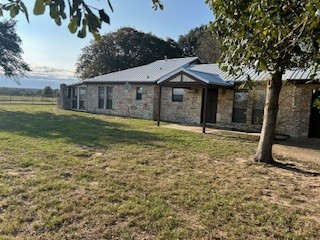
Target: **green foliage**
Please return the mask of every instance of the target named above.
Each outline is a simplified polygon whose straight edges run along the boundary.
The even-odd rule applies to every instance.
[[[18,88],[9,88],[1,87],[0,90],[0,95],[5,96],[40,96],[42,95],[42,90],[40,89],[36,89]]]
[[[202,26],[191,29],[187,34],[179,36],[178,43],[183,51],[183,55],[187,57],[196,56],[204,63],[215,63],[219,59],[220,55],[219,45],[219,41],[215,33],[209,29],[206,25],[202,25]]]
[[[103,22],[110,24],[110,18],[104,9],[97,9],[96,7],[89,5],[87,0],[35,0],[33,11],[33,15],[41,15],[45,13],[48,8],[50,17],[54,20],[57,25],[60,26],[63,20],[69,18],[68,30],[73,34],[77,32],[77,36],[81,38],[85,37],[87,33],[87,30],[93,35],[96,40],[100,39],[100,33],[101,27]],[[21,12],[25,14],[28,22],[29,20],[28,11],[23,1],[19,0],[5,0],[4,3],[0,4],[0,17],[3,16],[3,11],[10,11],[10,17],[13,18]],[[152,0],[153,6],[155,10],[159,8],[163,10],[163,5],[160,0]],[[103,0],[107,2],[110,10],[113,11],[113,8],[110,0]],[[67,12],[66,7],[68,10]]]
[[[222,50],[223,52],[221,60],[229,65],[228,69],[232,74],[240,66],[248,66],[253,68],[258,71],[267,70],[272,73],[277,71],[282,72],[286,69],[298,67],[306,68],[313,64],[320,64],[320,58],[319,46],[320,42],[320,7],[319,0],[307,0],[279,1],[273,0],[229,1],[219,0],[211,1],[207,0],[215,14],[216,20],[211,26],[217,33],[222,42]]]
[[[317,108],[320,112],[320,97],[319,97],[316,99],[315,100],[313,103],[313,107]]]
[[[43,90],[42,92],[43,96],[48,97],[49,96],[53,96],[54,92],[54,91],[50,86],[46,86]]]
[[[16,77],[20,75],[23,76],[26,71],[30,71],[29,67],[23,60],[21,56],[22,52],[23,52],[20,46],[21,42],[20,38],[17,34],[15,28],[16,22],[11,20],[7,21],[0,22],[0,73],[7,77]]]
[[[82,53],[79,57],[76,66],[77,66],[76,71],[79,76],[83,79],[133,67],[144,65],[159,59],[164,59],[165,55],[169,58],[180,57],[182,56],[182,52],[177,43],[171,39],[163,40],[149,33],[145,33],[128,27],[125,27],[113,32],[103,35],[100,41],[92,41],[89,45],[82,49]]]

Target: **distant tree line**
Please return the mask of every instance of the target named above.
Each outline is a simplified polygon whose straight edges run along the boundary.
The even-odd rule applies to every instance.
[[[13,96],[35,96],[54,97],[58,95],[59,89],[53,89],[49,86],[47,86],[43,89],[38,89],[20,88],[9,88],[1,87],[0,90],[0,95]]]
[[[180,36],[177,42],[170,38],[164,39],[159,38],[150,33],[145,33],[129,27],[125,27],[113,32],[103,35],[99,41],[91,41],[88,46],[84,47],[77,61],[76,68],[76,74],[83,79],[90,78],[112,72],[147,64],[157,60],[166,58],[190,57],[197,56],[204,63],[213,63],[217,61],[220,55],[218,47],[219,43],[217,38],[213,32],[208,30],[206,25],[192,29],[186,34]]]

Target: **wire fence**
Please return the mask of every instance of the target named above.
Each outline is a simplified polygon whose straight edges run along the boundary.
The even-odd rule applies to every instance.
[[[36,105],[56,105],[58,100],[58,96],[57,95],[47,96],[22,96],[4,95],[0,95],[0,104],[17,104]]]

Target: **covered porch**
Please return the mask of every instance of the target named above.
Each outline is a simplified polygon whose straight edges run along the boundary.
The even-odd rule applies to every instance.
[[[172,111],[171,114],[178,115],[188,115],[185,111],[190,111],[189,115],[194,114],[193,118],[199,119],[196,123],[201,124],[203,133],[206,133],[206,126],[210,123],[216,123],[218,100],[218,89],[233,89],[233,82],[228,82],[220,78],[220,75],[214,74],[192,71],[184,69],[178,69],[178,70],[163,78],[158,81],[159,88],[157,112],[157,124],[159,127],[164,112],[167,112],[167,108],[176,108],[183,111]],[[166,100],[163,99],[164,88],[166,91]],[[196,96],[191,98],[195,100],[190,103],[190,96],[191,95]],[[168,93],[168,89],[171,89],[171,97]],[[184,96],[188,102],[183,103]],[[172,101],[168,104],[168,98]],[[167,106],[163,106],[163,103],[167,103]],[[166,117],[164,121],[168,121],[168,117]],[[188,98],[186,97],[186,93],[189,94]]]

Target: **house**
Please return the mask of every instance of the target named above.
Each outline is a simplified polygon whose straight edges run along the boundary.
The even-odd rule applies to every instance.
[[[262,122],[265,97],[265,82],[270,76],[264,72],[258,74],[248,68],[242,77],[236,79],[219,69],[218,64],[201,64],[196,56],[187,58],[159,60],[146,65],[91,78],[72,85],[62,85],[60,107],[64,109],[138,118],[172,122],[202,124],[204,128],[208,125],[219,128],[234,129],[246,131],[260,131]],[[320,84],[306,84],[312,71],[295,70],[286,72],[283,76],[284,83],[280,97],[276,133],[297,137],[320,137],[320,113],[312,106],[312,102],[320,95]],[[256,82],[252,89],[240,87],[247,79],[248,74]]]

